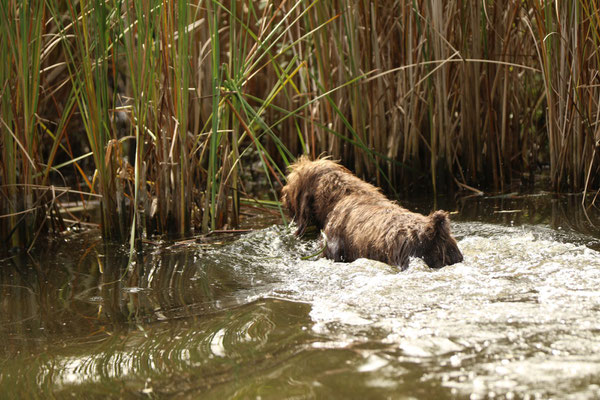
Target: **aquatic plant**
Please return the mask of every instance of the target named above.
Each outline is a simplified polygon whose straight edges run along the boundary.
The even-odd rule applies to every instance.
[[[263,175],[266,185],[261,198],[276,200],[285,166],[299,154],[329,154],[378,185],[395,192],[428,186],[435,192],[452,187],[506,191],[516,179],[531,181],[548,166],[551,189],[563,191],[597,190],[599,182],[598,86],[600,19],[593,1],[557,2],[490,0],[475,3],[434,0],[362,2],[336,1],[261,2],[77,0],[36,2],[32,4],[6,0],[0,3],[0,133],[2,158],[0,162],[0,232],[5,248],[31,246],[38,234],[52,228],[65,229],[69,201],[87,202],[93,196],[101,196],[101,224],[105,238],[126,241],[152,233],[189,234],[238,225],[249,173]]]

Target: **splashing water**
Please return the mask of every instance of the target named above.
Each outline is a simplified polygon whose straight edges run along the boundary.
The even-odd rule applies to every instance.
[[[600,387],[589,382],[600,382],[600,291],[600,254],[584,245],[565,242],[558,232],[539,226],[507,227],[476,223],[460,223],[454,227],[465,261],[436,271],[428,268],[420,259],[411,259],[409,270],[401,272],[396,268],[372,260],[360,259],[350,263],[337,263],[322,258],[314,261],[304,261],[300,257],[316,252],[320,242],[296,240],[284,228],[276,227],[248,235],[224,251],[241,256],[265,285],[256,297],[268,296],[309,303],[314,332],[329,339],[328,347],[346,348],[375,340],[386,345],[386,357],[370,354],[358,370],[371,371],[386,369],[393,362],[436,363],[423,379],[438,380],[453,393],[472,394],[475,398],[497,395],[549,394],[579,388],[583,397],[600,395]]]
[[[65,397],[134,398],[149,396],[187,398],[382,398],[403,396],[421,398],[599,398],[600,394],[600,268],[599,241],[593,237],[536,225],[513,227],[475,222],[453,222],[453,229],[465,261],[439,270],[429,269],[421,259],[412,259],[406,271],[366,258],[342,264],[321,258],[302,259],[321,250],[321,240],[297,239],[282,225],[251,232],[226,245],[198,246],[148,252],[142,263],[127,271],[127,252],[108,248],[70,258],[64,249],[45,259],[51,273],[35,274],[40,265],[0,267],[0,336],[9,344],[0,350],[0,392],[7,398]],[[72,240],[65,248],[76,247]]]

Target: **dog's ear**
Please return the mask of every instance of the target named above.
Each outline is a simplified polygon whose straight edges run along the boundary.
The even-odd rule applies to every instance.
[[[302,236],[308,226],[312,224],[313,208],[314,198],[312,194],[308,192],[304,192],[301,196],[296,213],[294,219],[298,227],[295,233],[298,236]]]
[[[284,208],[288,210],[292,216],[295,214],[295,208],[292,201],[291,202],[291,198],[290,191],[291,193],[290,187],[287,185],[283,187],[281,194],[281,202]]]

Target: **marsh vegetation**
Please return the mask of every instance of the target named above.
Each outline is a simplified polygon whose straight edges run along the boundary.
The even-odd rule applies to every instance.
[[[135,244],[135,239],[154,234],[186,235],[239,225],[241,207],[252,196],[278,210],[277,195],[286,165],[300,154],[327,154],[340,159],[359,175],[394,193],[418,188],[438,192],[456,189],[507,192],[517,182],[529,183],[543,174],[547,190],[595,193],[599,186],[599,63],[600,18],[594,1],[554,2],[494,0],[470,2],[432,0],[412,1],[262,1],[258,2],[78,0],[25,2],[7,0],[0,2],[0,196],[0,234],[4,251],[15,247],[30,249],[40,236],[86,222],[86,212],[99,200],[101,229],[104,238]],[[258,172],[266,185],[260,196],[248,189]],[[586,205],[592,208],[596,198],[588,196]]]

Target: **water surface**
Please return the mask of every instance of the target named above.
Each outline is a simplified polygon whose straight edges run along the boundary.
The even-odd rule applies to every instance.
[[[594,399],[600,396],[600,247],[593,208],[585,215],[576,198],[544,196],[473,199],[457,204],[442,200],[435,206],[454,211],[452,228],[464,255],[464,262],[438,270],[430,270],[420,259],[412,259],[407,271],[366,259],[344,264],[316,258],[301,259],[320,250],[320,239],[297,240],[286,227],[268,220],[257,223],[269,226],[246,234],[180,244],[165,242],[149,244],[133,266],[127,267],[128,255],[124,247],[103,244],[96,231],[73,234],[49,244],[35,255],[5,259],[0,266],[0,338],[6,344],[0,348],[0,393],[2,398],[259,398],[548,398]],[[425,213],[434,208],[430,203],[406,202],[407,206]]]

